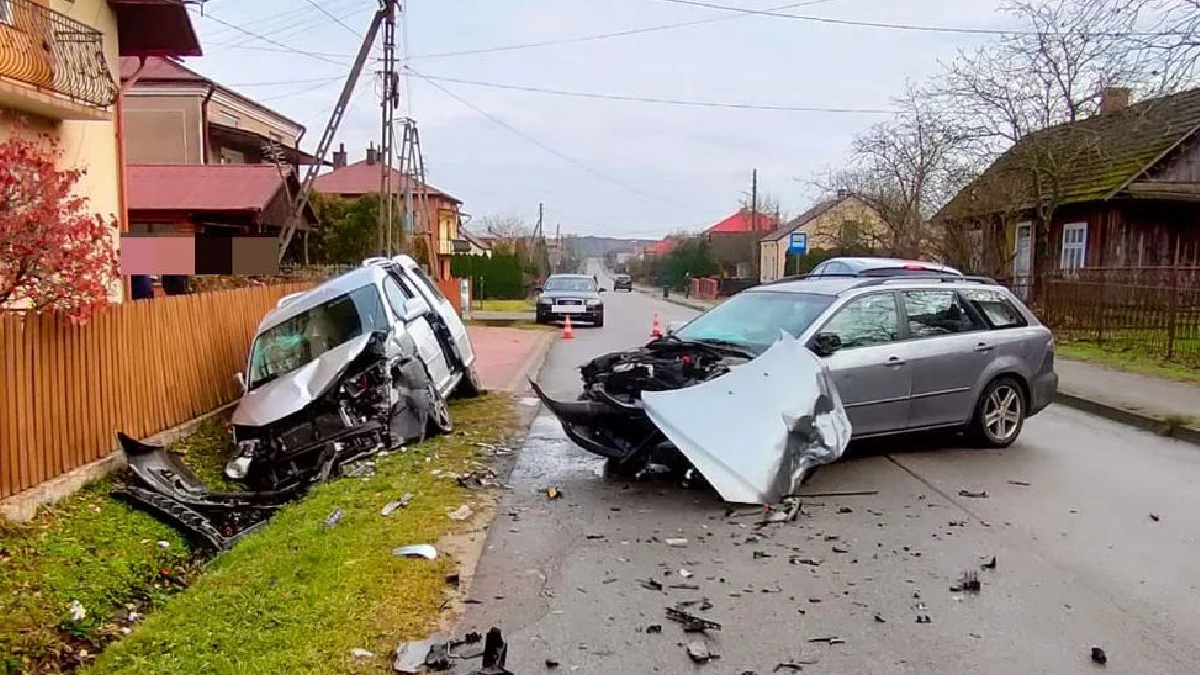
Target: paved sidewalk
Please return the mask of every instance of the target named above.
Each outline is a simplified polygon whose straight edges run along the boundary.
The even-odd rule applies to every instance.
[[[1162,432],[1200,444],[1200,432],[1196,428],[1200,419],[1200,386],[1134,373],[1130,373],[1084,362],[1058,357],[1054,365],[1060,377],[1058,402],[1102,415],[1118,421]]]
[[[468,331],[477,359],[476,368],[485,389],[515,392],[527,388],[526,378],[535,375],[548,351],[558,336],[557,332],[551,331],[470,325]]]
[[[705,311],[719,304],[721,300],[712,300],[693,298],[688,298],[673,291],[665,300],[669,302],[701,311]],[[634,289],[641,293],[653,296],[662,299],[662,289],[638,284],[634,284]]]

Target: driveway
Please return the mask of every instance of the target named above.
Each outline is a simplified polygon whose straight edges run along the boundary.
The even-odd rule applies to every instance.
[[[878,490],[878,495],[809,498],[796,522],[757,528],[752,512],[732,513],[710,492],[667,483],[622,481],[603,477],[602,461],[567,442],[552,415],[541,413],[520,456],[473,582],[464,631],[500,626],[509,640],[508,669],[516,673],[546,672],[545,659],[557,661],[561,673],[772,673],[779,663],[815,662],[804,673],[1094,674],[1089,652],[1094,645],[1107,650],[1109,672],[1192,675],[1200,661],[1200,453],[1192,446],[1158,437],[1055,405],[1028,423],[1020,440],[1007,451],[980,451],[929,438],[884,441],[853,447],[848,459],[819,471],[806,487],[811,492]],[[553,347],[540,378],[553,395],[573,396],[578,392],[578,366],[592,356],[645,342],[655,312],[663,323],[695,312],[645,295],[606,293],[607,323],[603,329],[577,328],[574,339]],[[701,614],[723,625],[706,636],[686,634],[663,613],[677,602],[706,599],[713,605]],[[698,667],[685,654],[685,642],[703,638],[720,659]],[[965,571],[978,572],[982,587],[978,593],[951,591]],[[562,489],[562,498],[552,501],[542,492],[548,485]],[[664,590],[646,590],[638,581],[662,582]],[[666,538],[687,538],[686,547],[667,546]],[[994,558],[996,569],[980,569]]]

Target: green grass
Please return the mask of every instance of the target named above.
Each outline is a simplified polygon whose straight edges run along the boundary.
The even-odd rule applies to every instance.
[[[478,302],[476,309],[484,311],[507,312],[519,312],[532,311],[535,307],[529,300],[523,299],[516,300],[506,299],[486,299]]]
[[[399,641],[427,635],[447,597],[444,576],[454,565],[444,556],[436,561],[399,559],[390,553],[394,547],[418,543],[436,543],[443,535],[468,528],[445,517],[448,510],[470,502],[473,495],[452,481],[432,475],[431,470],[464,471],[478,458],[475,442],[500,442],[510,432],[515,413],[508,395],[490,395],[477,400],[457,402],[452,406],[456,429],[463,430],[379,459],[376,476],[366,479],[344,479],[319,486],[303,500],[284,508],[267,527],[241,541],[234,549],[216,558],[188,590],[148,617],[129,637],[110,646],[87,672],[124,675],[151,673],[158,675],[205,673],[271,674],[284,673],[391,673],[389,655]],[[410,506],[383,519],[379,508],[404,493],[416,494]],[[356,662],[349,654],[356,647],[377,653],[377,659]],[[324,521],[336,508],[345,511],[340,523],[330,529]]]
[[[1181,382],[1200,385],[1200,369],[1183,363],[1164,360],[1146,352],[1127,345],[1123,348],[1117,344],[1101,347],[1094,344],[1079,342],[1059,342],[1056,348],[1058,354],[1066,358],[1079,360],[1125,371],[1154,376]]]

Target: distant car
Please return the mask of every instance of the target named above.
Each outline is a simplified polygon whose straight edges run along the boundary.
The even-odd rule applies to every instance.
[[[959,270],[949,266],[933,262],[877,257],[834,257],[821,263],[805,276],[811,277],[828,276],[861,276],[870,277],[926,275],[933,273],[963,276]]]
[[[625,290],[632,293],[632,279],[630,275],[626,274],[619,274],[614,277],[613,291]]]
[[[579,274],[557,274],[549,277],[540,289],[536,304],[535,321],[540,324],[564,319],[569,316],[576,320],[589,322],[600,328],[604,325],[604,306],[599,294],[606,290],[600,288],[592,276]]]

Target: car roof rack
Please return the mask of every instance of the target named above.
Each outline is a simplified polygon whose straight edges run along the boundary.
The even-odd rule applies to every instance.
[[[958,275],[947,273],[931,273],[916,275],[902,275],[896,276],[867,278],[852,288],[863,288],[898,281],[938,281],[944,283],[957,283],[966,282],[990,285],[1001,285],[991,277]]]

